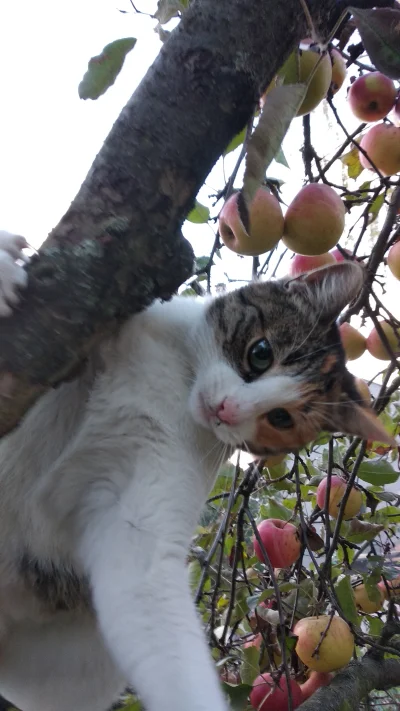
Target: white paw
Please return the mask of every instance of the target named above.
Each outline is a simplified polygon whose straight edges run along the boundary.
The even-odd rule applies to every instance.
[[[9,316],[12,312],[12,307],[20,300],[19,290],[25,287],[27,283],[27,274],[22,265],[16,260],[26,261],[26,258],[22,250],[28,246],[25,238],[4,231],[0,231],[0,317]]]

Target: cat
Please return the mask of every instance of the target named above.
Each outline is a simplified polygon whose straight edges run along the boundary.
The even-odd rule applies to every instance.
[[[365,438],[388,439],[371,408],[362,402],[345,362],[336,321],[339,312],[355,297],[363,282],[363,268],[348,261],[290,279],[253,283],[216,298],[201,300],[178,296],[166,303],[158,303],[128,319],[119,332],[97,348],[81,376],[47,393],[34,405],[17,428],[0,442],[0,692],[23,711],[106,711],[129,684],[136,690],[148,711],[228,711],[189,590],[186,566],[187,548],[219,467],[239,446],[259,456],[295,450],[315,438],[321,430],[342,431]],[[6,319],[17,306],[28,277],[21,262],[24,239],[2,232],[0,236],[0,314]]]

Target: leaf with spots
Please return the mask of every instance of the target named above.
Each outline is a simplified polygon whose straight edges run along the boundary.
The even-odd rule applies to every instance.
[[[122,68],[127,54],[132,50],[136,43],[136,38],[123,38],[106,45],[100,54],[90,59],[88,65],[88,69],[78,87],[78,92],[81,99],[96,99],[100,96],[105,93],[108,88],[113,85]]]

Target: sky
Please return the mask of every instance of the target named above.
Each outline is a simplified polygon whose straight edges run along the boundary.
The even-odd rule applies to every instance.
[[[154,30],[156,22],[148,16],[135,14],[129,0],[74,0],[61,4],[48,0],[2,0],[0,8],[0,71],[2,95],[2,109],[0,125],[0,227],[25,235],[31,244],[38,247],[62,216],[77,192],[112,125],[159,51],[162,44]],[[78,86],[91,56],[99,54],[104,46],[115,39],[134,36],[138,40],[114,86],[97,101],[82,101],[78,95]],[[283,146],[290,168],[273,163],[267,174],[283,180],[282,196],[287,205],[302,186],[302,160],[300,152],[302,141],[302,120],[295,119]],[[313,142],[320,156],[331,155],[345,138],[323,103],[311,116]],[[232,278],[250,279],[251,259],[244,260],[225,249],[223,263],[216,260],[214,283],[225,279],[225,271]],[[211,205],[210,196],[220,189],[236,162],[237,154],[232,153],[210,173],[198,197],[204,203]],[[183,233],[190,239],[198,256],[209,253],[215,235],[209,226],[186,224]],[[369,379],[383,365],[367,354],[349,367],[357,374]],[[386,302],[400,318],[399,282],[389,275]],[[143,12],[155,12],[155,0],[140,0],[135,6]],[[339,163],[329,175],[334,182],[342,183],[342,169]],[[338,109],[345,109],[346,91],[344,87],[336,98]],[[350,132],[359,124],[346,110],[346,126]],[[356,220],[353,213],[347,220],[347,229]],[[240,170],[235,186],[240,188],[242,175]],[[286,258],[279,273],[284,274],[288,263]],[[212,213],[217,215],[222,204],[218,204]],[[359,182],[371,177],[364,173]],[[361,324],[355,319],[351,322],[357,327]]]

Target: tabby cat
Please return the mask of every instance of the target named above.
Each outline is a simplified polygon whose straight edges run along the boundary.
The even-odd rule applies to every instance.
[[[0,692],[23,711],[105,711],[128,684],[135,688],[148,711],[226,711],[227,707],[189,591],[185,561],[190,538],[220,465],[238,446],[258,455],[295,450],[315,438],[321,429],[383,440],[387,437],[372,412],[361,400],[345,364],[336,319],[341,310],[358,292],[363,279],[361,266],[344,262],[292,279],[255,283],[209,301],[177,297],[131,317],[116,336],[103,343],[79,378],[45,394],[26,416],[19,427],[0,442]],[[3,232],[0,236],[0,314],[6,318],[16,306],[27,276],[19,260],[25,240]]]

